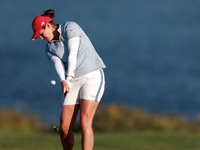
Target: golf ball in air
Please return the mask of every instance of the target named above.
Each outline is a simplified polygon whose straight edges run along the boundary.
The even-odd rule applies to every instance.
[[[55,79],[54,81],[53,79],[51,82],[52,85],[55,85],[56,83]]]

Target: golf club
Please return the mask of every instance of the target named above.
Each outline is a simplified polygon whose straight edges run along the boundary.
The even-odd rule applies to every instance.
[[[58,123],[57,126],[53,125],[51,125],[53,129],[57,132],[59,131],[60,118],[61,116],[63,106],[64,102],[65,96],[63,96],[61,104],[61,108],[60,115],[58,119]]]

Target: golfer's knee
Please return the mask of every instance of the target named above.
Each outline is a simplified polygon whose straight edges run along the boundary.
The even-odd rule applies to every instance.
[[[67,134],[70,130],[70,128],[68,124],[62,123],[60,125],[60,129],[63,133]]]
[[[85,130],[93,128],[92,127],[92,121],[88,120],[88,118],[86,117],[82,117],[80,121],[80,122],[81,131],[85,131]]]

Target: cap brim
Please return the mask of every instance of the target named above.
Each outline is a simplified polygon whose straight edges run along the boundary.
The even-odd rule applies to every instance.
[[[37,39],[35,38],[30,39],[33,41]]]
[[[34,33],[31,39],[32,40],[34,40],[38,37],[40,33],[40,29],[37,29]]]

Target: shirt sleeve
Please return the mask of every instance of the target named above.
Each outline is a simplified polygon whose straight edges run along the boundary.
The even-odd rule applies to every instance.
[[[50,52],[48,48],[46,46],[45,52],[48,59],[50,60],[52,56],[56,56],[51,52]]]
[[[50,59],[51,63],[54,65],[56,72],[58,75],[61,81],[64,80],[65,80],[65,68],[63,62],[60,60],[61,59],[56,56],[52,56]]]
[[[67,45],[68,43],[68,49],[69,53],[68,60],[68,71],[67,75],[69,76],[73,76],[74,78],[75,68],[76,70],[77,59],[77,55],[80,41],[80,37],[75,37],[71,39],[69,39]]]
[[[82,36],[82,32],[83,32],[81,27],[76,23],[74,22],[70,22],[66,27],[65,32],[66,30],[65,35],[67,39],[68,40],[75,37],[78,37]]]

